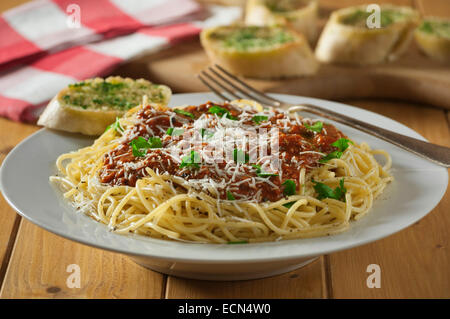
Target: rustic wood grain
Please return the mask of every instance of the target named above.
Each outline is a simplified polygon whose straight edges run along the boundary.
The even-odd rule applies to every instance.
[[[4,1],[0,1],[0,12],[2,12],[30,1],[31,0],[2,0]]]
[[[0,287],[3,280],[16,234],[18,229],[20,218],[10,206],[6,202],[2,195],[0,195]],[[34,126],[16,123],[5,119],[0,118],[0,166],[4,159],[13,148],[17,144],[28,135],[34,132],[37,128]]]
[[[450,249],[448,231],[450,224],[450,217],[448,213],[450,205],[450,191],[448,190],[443,199],[437,207],[424,218],[409,228],[387,238],[370,244],[330,255],[330,268],[334,298],[450,298]],[[358,101],[349,101],[349,103],[387,116],[404,124],[417,131],[432,142],[450,146],[450,136],[448,124],[444,112],[416,105],[397,103]],[[381,288],[367,288],[366,281],[369,275],[366,271],[368,264],[378,264],[381,268]]]
[[[376,1],[358,0],[338,0],[340,1],[332,0],[319,0],[320,6],[322,10],[326,13],[330,13],[332,11],[345,7],[368,4],[370,3],[383,4],[383,3],[408,6],[413,6],[413,0],[380,0]]]
[[[0,295],[1,298],[161,298],[164,282],[163,275],[148,270],[136,264],[128,258],[118,254],[96,249],[67,240],[43,230],[27,221],[22,220],[16,242]],[[80,288],[69,288],[67,281],[73,270],[67,273],[67,267],[73,264],[78,265],[80,270]]]
[[[417,9],[421,12],[423,16],[432,16],[445,17],[449,18],[450,16],[450,5],[448,0],[414,0],[415,5]]]
[[[323,285],[323,277],[322,272],[323,262],[323,258],[322,257],[301,269],[296,270],[285,274],[269,278],[263,279],[245,281],[229,282],[223,282],[191,280],[169,276],[166,289],[166,298],[256,298],[322,298],[326,296],[326,289]]]

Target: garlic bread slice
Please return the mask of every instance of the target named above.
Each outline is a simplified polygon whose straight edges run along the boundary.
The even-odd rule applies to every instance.
[[[317,0],[248,0],[246,8],[245,21],[246,25],[257,25],[262,26],[269,25],[287,25],[298,32],[304,34],[310,43],[312,43],[316,40],[317,34],[318,8],[318,4]]]
[[[369,19],[373,21],[371,17],[373,13],[367,11],[367,5],[339,9],[332,13],[319,39],[315,53],[318,60],[325,63],[341,63],[362,65],[375,64],[395,60],[405,52],[410,44],[415,29],[419,22],[419,16],[418,12],[409,7],[402,7],[390,5],[381,5],[380,19],[378,27],[369,28],[368,23]]]
[[[318,68],[318,64],[308,43],[303,35],[285,26],[250,26],[234,25],[215,27],[203,30],[201,34],[201,42],[208,56],[212,62],[220,65],[234,74],[256,78],[281,78],[315,74]]]
[[[50,102],[38,120],[38,124],[49,128],[71,132],[78,132],[87,135],[99,135],[103,133],[108,125],[114,122],[117,117],[121,117],[129,110],[143,102],[143,96],[147,96],[148,102],[164,105],[167,105],[171,95],[171,90],[167,86],[155,84],[143,79],[134,80],[129,78],[115,77],[89,79],[84,81],[72,84],[60,91]]]
[[[425,54],[434,59],[444,62],[450,62],[450,19],[446,19],[433,17],[426,17],[420,26],[415,32],[415,38],[420,48]]]

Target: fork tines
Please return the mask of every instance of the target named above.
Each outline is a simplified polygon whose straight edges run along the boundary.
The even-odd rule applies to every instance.
[[[227,71],[220,66],[216,64],[204,70],[202,70],[198,77],[212,92],[225,101],[229,101],[233,99],[242,99],[244,98],[256,101],[264,105],[279,106],[281,103],[262,92],[249,85]]]

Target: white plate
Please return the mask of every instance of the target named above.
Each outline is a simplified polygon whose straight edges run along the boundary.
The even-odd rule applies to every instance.
[[[351,224],[350,230],[342,234],[326,237],[241,245],[193,244],[154,239],[136,235],[121,235],[108,231],[105,225],[101,224],[82,214],[78,213],[63,201],[59,191],[50,185],[48,177],[56,172],[54,163],[58,155],[92,144],[93,140],[77,134],[68,134],[45,129],[39,131],[26,139],[11,151],[4,161],[0,174],[0,183],[3,194],[10,205],[21,215],[37,225],[60,236],[92,246],[126,254],[142,265],[164,273],[190,278],[224,280],[235,280],[265,277],[294,269],[307,263],[318,256],[368,243],[390,235],[407,227],[422,218],[436,206],[446,191],[448,180],[447,170],[390,144],[359,131],[334,123],[337,127],[357,142],[367,141],[372,148],[383,148],[392,155],[393,163],[392,173],[395,179],[386,189],[383,195],[375,201],[372,211],[362,219]],[[274,94],[273,96],[291,103],[309,103],[318,105],[403,134],[422,139],[420,135],[405,126],[386,117],[347,105],[311,98]],[[207,93],[175,94],[171,102],[172,106],[185,104],[198,105],[210,100],[218,100],[211,94]]]

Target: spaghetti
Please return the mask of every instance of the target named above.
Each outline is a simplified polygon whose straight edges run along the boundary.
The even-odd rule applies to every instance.
[[[131,110],[114,124],[90,146],[77,151],[61,155],[56,162],[58,174],[49,178],[64,188],[64,196],[78,209],[119,233],[136,233],[156,238],[208,243],[245,243],[322,236],[334,234],[347,230],[352,220],[357,220],[369,212],[375,199],[392,179],[388,172],[392,162],[389,154],[381,150],[371,150],[366,143],[356,144],[330,124],[303,118],[277,109],[263,109],[252,100],[219,104],[209,102],[199,106],[190,106],[180,109],[170,109],[157,105],[145,105]],[[386,159],[384,167],[376,161],[374,154],[383,155]]]

